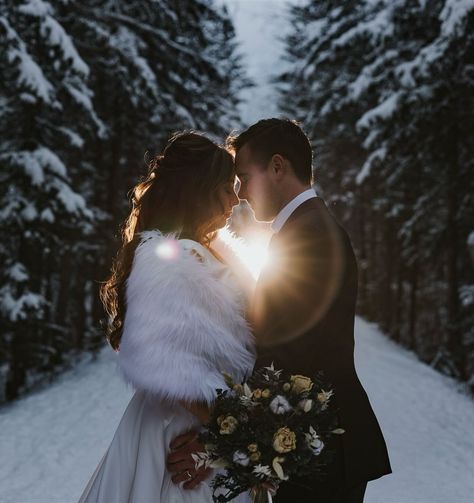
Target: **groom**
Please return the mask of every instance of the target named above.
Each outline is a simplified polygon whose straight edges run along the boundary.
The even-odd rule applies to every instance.
[[[368,482],[391,472],[385,441],[366,394],[357,376],[354,365],[354,321],[357,290],[357,266],[349,237],[311,187],[312,167],[312,152],[310,143],[301,128],[292,121],[281,119],[266,119],[258,122],[236,137],[230,138],[229,145],[235,151],[236,172],[241,184],[239,196],[250,204],[258,221],[272,221],[273,236],[269,246],[270,263],[262,272],[257,284],[252,315],[257,344],[257,368],[271,364],[290,372],[311,376],[321,369],[335,391],[334,401],[339,411],[339,422],[345,433],[334,440],[335,458],[323,483],[311,477],[294,478],[281,484],[274,501],[278,503],[308,502],[329,503],[361,503]],[[169,468],[175,472],[175,483],[189,479],[185,485],[191,489],[207,475],[203,472],[196,473],[187,459],[190,452],[202,450],[190,434],[177,438],[171,446],[176,449],[169,457]]]

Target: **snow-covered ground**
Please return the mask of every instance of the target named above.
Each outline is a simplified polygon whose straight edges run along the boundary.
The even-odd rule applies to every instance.
[[[474,401],[459,391],[459,385],[422,364],[410,353],[397,346],[383,336],[373,325],[358,319],[356,326],[356,360],[359,373],[368,393],[388,442],[394,473],[369,484],[365,503],[470,503],[474,492]],[[63,376],[51,387],[0,410],[0,502],[5,503],[61,503],[76,502],[83,488],[110,441],[131,394],[116,372],[113,352],[106,348],[95,361],[85,363]]]

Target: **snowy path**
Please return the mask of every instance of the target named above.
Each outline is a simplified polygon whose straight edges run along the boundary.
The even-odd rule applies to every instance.
[[[360,375],[381,423],[389,445],[394,474],[369,484],[365,503],[469,503],[474,492],[474,401],[457,391],[458,387],[454,382],[438,374],[386,339],[371,325],[362,320],[357,320],[357,362]],[[76,502],[81,491],[107,446],[131,394],[117,375],[112,352],[106,349],[96,361],[84,364],[65,375],[49,388],[0,410],[0,502],[5,503],[61,503]]]

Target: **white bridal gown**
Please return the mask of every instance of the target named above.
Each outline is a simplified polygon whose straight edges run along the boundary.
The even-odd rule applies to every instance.
[[[254,359],[251,335],[244,317],[244,311],[247,295],[235,274],[204,247],[192,240],[175,240],[156,231],[143,232],[126,288],[126,313],[118,362],[124,377],[137,389],[122,418],[110,446],[93,474],[80,499],[81,503],[212,503],[212,492],[209,479],[193,490],[186,490],[172,482],[166,464],[170,441],[178,435],[199,426],[197,419],[179,405],[178,400],[194,400],[212,402],[216,388],[226,388],[220,371],[226,371],[236,379],[241,379],[252,370]],[[247,492],[232,501],[240,503],[251,501]]]

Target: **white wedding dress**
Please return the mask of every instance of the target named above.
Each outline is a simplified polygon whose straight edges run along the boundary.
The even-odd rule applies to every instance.
[[[124,414],[109,448],[93,474],[80,499],[81,503],[212,503],[211,479],[202,483],[195,490],[186,490],[172,482],[166,464],[170,441],[178,435],[200,425],[196,418],[179,405],[178,400],[213,402],[216,388],[226,388],[220,371],[226,371],[238,381],[252,370],[254,362],[252,337],[244,317],[247,296],[237,276],[202,245],[190,240],[175,240],[156,231],[143,232],[126,286],[126,312],[118,362],[124,377],[137,389]],[[237,503],[250,502],[249,493],[244,493],[233,501]]]

